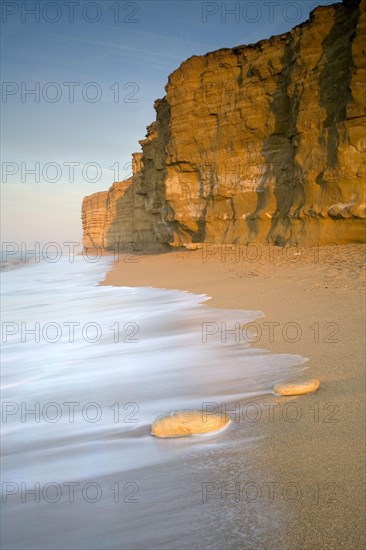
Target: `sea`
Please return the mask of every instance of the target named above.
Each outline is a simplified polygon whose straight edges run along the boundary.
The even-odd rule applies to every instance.
[[[273,529],[283,529],[281,506],[274,508],[262,495],[266,478],[260,469],[262,441],[270,429],[268,400],[273,399],[272,387],[275,382],[304,371],[307,359],[299,355],[275,354],[253,343],[257,322],[264,315],[262,311],[217,309],[210,307],[210,297],[176,290],[103,286],[99,284],[113,265],[113,256],[103,256],[92,262],[82,255],[64,255],[60,257],[25,261],[15,255],[4,263],[1,275],[2,341],[1,393],[2,399],[2,455],[1,459],[2,525],[1,543],[4,549],[117,549],[264,548]],[[151,424],[157,417],[178,409],[198,409],[205,412],[229,412],[232,420],[226,429],[215,434],[173,439],[159,439],[151,435]]]

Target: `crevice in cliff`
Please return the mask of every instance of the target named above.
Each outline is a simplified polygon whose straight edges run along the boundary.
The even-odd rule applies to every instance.
[[[358,0],[350,0],[347,6],[340,4],[334,6],[334,23],[330,31],[322,43],[323,54],[322,59],[324,66],[319,78],[320,104],[326,111],[326,118],[323,123],[322,134],[320,138],[320,144],[326,146],[327,156],[327,167],[317,175],[316,181],[322,188],[323,201],[327,199],[335,202],[342,201],[342,193],[338,181],[339,160],[338,155],[340,140],[346,140],[344,123],[347,119],[347,106],[353,99],[351,89],[351,80],[354,67],[352,55],[352,44],[359,15]],[[330,171],[333,177],[327,177]]]
[[[216,174],[213,170],[210,175],[210,181],[209,183],[210,187],[209,191],[205,200],[205,204],[197,221],[197,231],[193,238],[192,237],[192,242],[202,242],[205,240],[206,232],[206,226],[207,222],[206,219],[207,211],[211,202],[213,201],[213,193],[215,186],[217,183],[217,178]]]
[[[263,141],[262,154],[265,160],[266,170],[257,189],[257,204],[254,212],[246,220],[251,237],[258,235],[260,213],[267,207],[270,193],[268,189],[272,177],[274,181],[274,194],[276,202],[276,208],[271,220],[271,225],[267,238],[279,245],[284,245],[288,237],[288,232],[291,227],[290,215],[296,216],[305,202],[304,184],[302,170],[296,160],[296,152],[301,140],[297,127],[300,100],[302,91],[299,83],[295,84],[291,95],[292,74],[299,54],[301,36],[295,41],[294,35],[290,34],[284,47],[284,51],[281,62],[283,68],[278,78],[276,88],[269,108],[275,117],[275,127],[273,132]]]
[[[346,119],[347,121],[352,120],[360,119],[365,118],[366,118],[366,114],[362,114],[364,115],[351,116],[347,116]]]

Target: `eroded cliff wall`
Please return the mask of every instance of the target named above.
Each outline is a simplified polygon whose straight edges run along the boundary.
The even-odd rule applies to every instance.
[[[106,204],[108,192],[98,192],[84,198],[82,205],[82,218],[83,240],[84,247],[100,247],[104,248],[104,232],[106,208]]]
[[[366,25],[365,0],[346,0],[342,3],[313,10],[309,21],[284,34],[252,45],[222,50],[190,58],[169,76],[165,98],[155,101],[156,121],[149,126],[146,138],[140,142],[142,149],[132,180],[112,207],[106,206],[108,212],[101,237],[96,227],[83,233],[85,239],[95,238],[106,247],[112,247],[112,242],[134,242],[138,249],[195,242],[246,243],[253,241],[269,241],[282,245],[288,242],[315,243],[364,241],[365,237],[365,162],[366,142],[365,129]],[[97,208],[96,222],[99,228],[102,197],[94,201],[89,196],[83,204],[83,219],[89,219],[85,209]],[[111,202],[111,189],[105,203]]]
[[[160,243],[155,231],[154,224],[153,208],[149,208],[142,182],[141,172],[142,162],[142,153],[134,153],[132,157],[132,166],[133,176],[120,182],[114,182],[108,191],[96,193],[84,198],[82,208],[83,246],[87,248],[100,248],[114,250],[164,250],[169,245]]]

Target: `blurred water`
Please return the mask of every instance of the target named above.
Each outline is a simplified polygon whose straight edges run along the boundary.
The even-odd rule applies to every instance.
[[[104,257],[92,264],[79,257],[64,257],[55,264],[44,262],[2,273],[3,336],[2,397],[2,468],[3,512],[7,525],[2,531],[4,548],[186,548],[193,542],[185,536],[189,514],[185,521],[173,522],[174,542],[166,538],[171,531],[165,520],[160,524],[155,513],[143,506],[153,497],[155,509],[176,515],[182,503],[189,507],[192,497],[185,482],[183,463],[199,459],[212,450],[254,444],[243,434],[238,439],[235,423],[221,434],[188,439],[160,441],[150,436],[149,427],[157,415],[176,408],[201,408],[203,402],[230,403],[256,397],[270,392],[273,382],[286,375],[291,368],[304,362],[304,357],[271,354],[229,334],[223,344],[220,332],[203,342],[202,323],[210,323],[211,332],[225,322],[227,328],[259,319],[261,312],[218,310],[203,305],[208,298],[183,292],[148,288],[116,288],[97,285],[112,263],[112,258]],[[171,481],[165,488],[158,481],[163,472],[170,472]],[[179,493],[172,491],[172,481],[183,475]],[[72,503],[68,482],[76,483]],[[90,499],[82,490],[90,482]],[[34,494],[25,495],[25,489],[36,488]],[[123,504],[123,518],[115,515]],[[114,485],[123,493],[116,496]]]

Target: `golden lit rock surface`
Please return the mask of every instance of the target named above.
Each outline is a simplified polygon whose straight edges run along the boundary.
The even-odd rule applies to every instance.
[[[204,413],[200,410],[178,410],[157,418],[152,425],[151,432],[155,437],[165,438],[174,437],[181,437],[216,432],[226,427],[230,422],[230,417],[226,414],[212,414]]]
[[[106,203],[108,192],[99,192],[84,198],[82,205],[82,216],[83,242],[84,246],[88,248],[99,247],[104,248],[104,228],[106,208]]]
[[[316,379],[310,379],[310,380],[294,383],[296,382],[282,383],[274,385],[274,390],[277,395],[291,396],[304,394],[314,392],[318,389],[320,385],[320,381]]]
[[[84,238],[89,241],[92,235],[108,249],[116,239],[124,243],[132,240],[138,249],[153,248],[199,242],[226,243],[272,242],[281,246],[287,243],[315,244],[361,242],[365,241],[365,158],[366,148],[365,125],[365,62],[366,0],[346,0],[342,3],[315,8],[307,21],[289,32],[251,45],[228,48],[189,58],[168,77],[165,98],[155,101],[156,119],[147,129],[147,137],[141,141],[142,152],[136,161],[131,185],[110,210],[104,228],[96,215],[95,227],[84,230]],[[90,200],[83,203],[83,218],[90,219],[85,210],[99,207]]]

